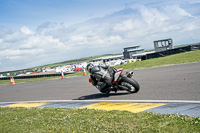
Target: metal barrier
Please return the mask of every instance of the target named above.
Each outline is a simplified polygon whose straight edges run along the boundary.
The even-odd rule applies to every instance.
[[[195,44],[197,45],[191,45],[191,49],[192,51],[196,50],[200,50],[200,44]]]

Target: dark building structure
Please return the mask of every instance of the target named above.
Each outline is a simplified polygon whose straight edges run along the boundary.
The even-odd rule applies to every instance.
[[[166,39],[154,41],[154,44],[155,52],[159,52],[169,50],[175,48],[173,46],[173,42],[171,38],[167,39]]]
[[[144,49],[139,47],[141,46],[139,45],[135,45],[137,46],[133,46],[124,48],[124,53],[123,51],[124,59],[129,59],[138,58],[136,57],[131,56],[135,54],[140,54],[144,52]]]

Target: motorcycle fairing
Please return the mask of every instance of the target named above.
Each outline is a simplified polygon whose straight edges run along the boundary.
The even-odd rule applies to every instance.
[[[122,73],[123,69],[124,68],[121,68],[119,69],[115,72],[114,77],[113,84],[117,83],[118,80]]]

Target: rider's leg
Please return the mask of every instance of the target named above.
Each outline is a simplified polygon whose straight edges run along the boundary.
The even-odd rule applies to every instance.
[[[108,87],[106,83],[104,82],[98,82],[98,85],[97,83],[96,87],[100,92],[105,92]]]

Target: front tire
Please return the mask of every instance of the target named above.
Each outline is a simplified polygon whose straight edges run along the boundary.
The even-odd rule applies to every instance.
[[[123,77],[120,82],[120,85],[124,86],[129,89],[127,91],[131,93],[137,93],[139,91],[140,87],[138,83],[138,82],[131,78],[125,77]]]

